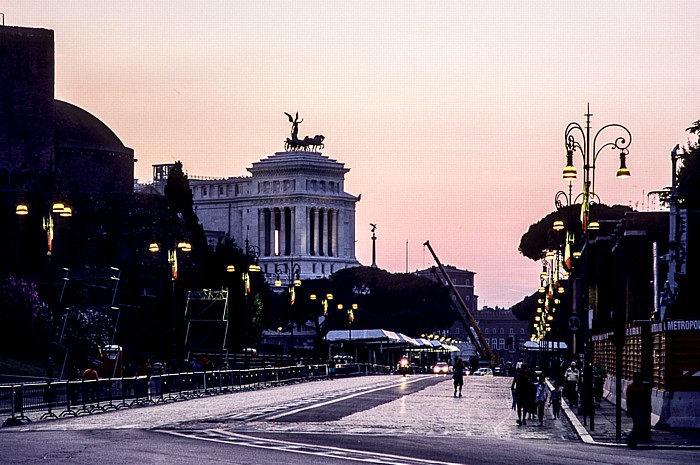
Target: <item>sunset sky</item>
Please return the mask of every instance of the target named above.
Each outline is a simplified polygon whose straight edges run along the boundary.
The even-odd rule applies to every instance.
[[[621,123],[633,133],[628,162],[632,178],[616,180],[617,152],[603,151],[596,172],[597,192],[604,203],[629,205],[642,211],[652,208],[645,193],[670,185],[670,150],[675,144],[688,145],[687,127],[700,118],[700,1],[533,2],[413,1],[127,1],[9,0],[0,5],[5,25],[43,28],[55,30],[56,98],[78,105],[103,120],[137,156],[136,177],[144,183],[151,179],[151,164],[181,160],[189,175],[222,177],[246,175],[251,163],[282,149],[291,127],[284,112],[300,114],[299,136],[325,134],[325,154],[347,165],[346,191],[362,197],[356,213],[357,258],[365,265],[371,264],[371,223],[377,223],[377,265],[395,273],[406,271],[407,241],[409,272],[434,264],[422,245],[428,239],[443,263],[475,271],[479,305],[510,307],[537,289],[540,265],[519,255],[519,240],[530,225],[554,210],[554,194],[566,186],[560,175],[565,162],[564,131],[569,122],[585,123],[586,105],[590,103],[593,132],[610,123]],[[581,192],[580,175],[573,189]],[[581,173],[581,157],[574,160]]]

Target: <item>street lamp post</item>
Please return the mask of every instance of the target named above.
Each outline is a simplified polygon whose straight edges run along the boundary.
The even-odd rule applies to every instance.
[[[315,348],[318,355],[323,354],[323,351],[321,350],[322,342],[322,327],[328,314],[328,307],[330,302],[334,298],[332,293],[328,292],[322,297],[321,302],[322,314],[316,318],[316,339]],[[312,292],[309,296],[309,300],[314,301],[318,300],[318,295]],[[329,350],[330,352],[330,345]]]
[[[577,297],[581,303],[576,309],[575,314],[580,310],[585,314],[585,321],[582,326],[583,336],[584,376],[584,390],[585,399],[581,401],[585,405],[584,414],[584,425],[586,410],[590,415],[591,429],[594,429],[593,383],[590,375],[592,363],[589,337],[592,329],[589,325],[591,321],[589,305],[588,272],[589,261],[588,257],[590,253],[589,240],[590,231],[598,228],[599,224],[590,218],[590,205],[595,199],[599,199],[595,190],[595,172],[597,159],[604,149],[618,150],[620,163],[617,173],[617,178],[625,178],[630,176],[630,172],[626,165],[626,159],[632,138],[629,130],[624,126],[615,123],[605,125],[592,135],[590,105],[587,108],[585,128],[575,122],[569,123],[565,130],[566,165],[563,171],[563,179],[571,181],[577,178],[577,171],[573,163],[574,155],[577,151],[581,155],[583,166],[583,177],[581,215],[582,231],[584,242],[583,269],[581,275],[582,293]],[[605,142],[601,136],[610,132],[616,132],[612,140]],[[619,407],[620,399],[619,391],[616,396]]]
[[[226,269],[227,273],[233,273],[241,270],[241,277],[243,288],[243,315],[248,319],[248,311],[250,307],[249,302],[249,296],[251,293],[251,274],[259,273],[261,270],[258,260],[260,249],[256,246],[250,246],[247,237],[245,243],[245,255],[242,266],[239,265],[239,270],[237,270],[234,264],[227,265]],[[243,331],[244,339],[242,343],[244,355],[244,367],[248,369],[249,365],[248,357],[249,349],[246,338],[247,332]]]
[[[296,295],[295,288],[301,286],[301,268],[298,264],[294,264],[293,258],[289,267],[286,263],[283,270],[279,265],[275,265],[275,287],[282,287],[282,278],[285,278],[289,297],[290,325],[290,347],[289,351],[290,357],[293,361],[294,355],[294,317],[293,312]]]
[[[46,234],[47,260],[47,269],[49,281],[53,283],[53,265],[52,260],[54,245],[55,228],[54,217],[67,218],[73,215],[72,208],[61,201],[56,201],[49,204],[50,205],[43,217],[42,225]],[[47,373],[49,378],[54,378],[54,363],[52,355],[53,343],[54,322],[53,307],[49,307],[49,331]],[[30,209],[27,203],[20,201],[15,207],[15,213],[19,218],[30,215]]]
[[[352,303],[346,310],[342,303],[337,303],[337,310],[340,312],[346,311],[348,328],[348,346],[350,347],[352,344],[352,326],[354,322],[355,317],[354,313],[358,308],[358,304]],[[357,361],[357,351],[356,349],[354,360]]]
[[[171,331],[172,355],[179,358],[179,354],[177,350],[177,328],[176,324],[177,320],[176,290],[176,286],[179,275],[178,256],[178,251],[185,253],[191,252],[192,248],[191,244],[185,240],[175,243],[174,247],[167,249],[167,259],[170,266],[171,274],[171,303],[172,307],[171,312]],[[160,252],[160,245],[156,242],[150,242],[148,250],[153,254]]]

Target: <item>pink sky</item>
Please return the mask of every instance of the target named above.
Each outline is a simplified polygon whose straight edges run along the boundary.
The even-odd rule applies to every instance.
[[[443,262],[476,272],[476,290],[482,305],[509,307],[537,289],[540,265],[522,257],[517,250],[520,238],[530,225],[553,210],[555,191],[566,187],[560,176],[564,163],[563,132],[569,121],[585,122],[586,105],[590,101],[594,131],[611,122],[626,125],[634,135],[627,162],[633,177],[623,181],[615,179],[616,153],[602,153],[596,175],[597,190],[603,201],[647,209],[645,193],[670,184],[670,149],[689,140],[685,129],[700,117],[700,1],[653,2],[470,2],[187,1],[149,2],[11,0],[0,6],[6,25],[54,29],[56,45],[56,98],[74,103],[99,117],[137,154],[136,177],[149,182],[152,164],[182,160],[190,175],[243,176],[251,163],[282,149],[290,127],[284,112],[301,114],[300,136],[325,134],[326,154],[352,168],[346,177],[346,191],[363,196],[356,209],[357,258],[364,264],[371,264],[370,222],[377,224],[378,266],[396,273],[406,270],[406,241],[410,271],[434,264],[421,244],[428,239]]]

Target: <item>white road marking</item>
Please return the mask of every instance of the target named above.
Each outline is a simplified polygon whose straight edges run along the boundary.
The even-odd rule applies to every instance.
[[[423,377],[411,378],[412,379],[403,378],[400,382],[389,385],[361,391],[355,393],[306,406],[296,409],[267,417],[268,420],[274,420],[304,411],[328,405],[366,394],[396,387],[401,385],[421,381],[431,377],[424,376]]]
[[[340,460],[356,461],[387,465],[421,465],[425,464],[440,465],[465,465],[460,463],[429,460],[382,453],[359,451],[345,448],[306,444],[280,440],[253,437],[238,433],[230,432],[218,429],[185,432],[169,430],[155,430],[160,432],[186,438],[255,448],[289,452],[300,454],[334,458]]]

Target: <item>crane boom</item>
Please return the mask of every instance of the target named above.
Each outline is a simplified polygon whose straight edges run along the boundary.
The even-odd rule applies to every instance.
[[[476,348],[482,357],[489,360],[492,364],[495,360],[495,356],[487,341],[484,337],[478,325],[471,314],[468,307],[459,293],[458,293],[447,272],[428,241],[426,241],[423,245],[427,247],[434,259],[447,283],[456,299],[459,304],[458,311],[468,329],[472,328],[476,334],[480,344]]]

